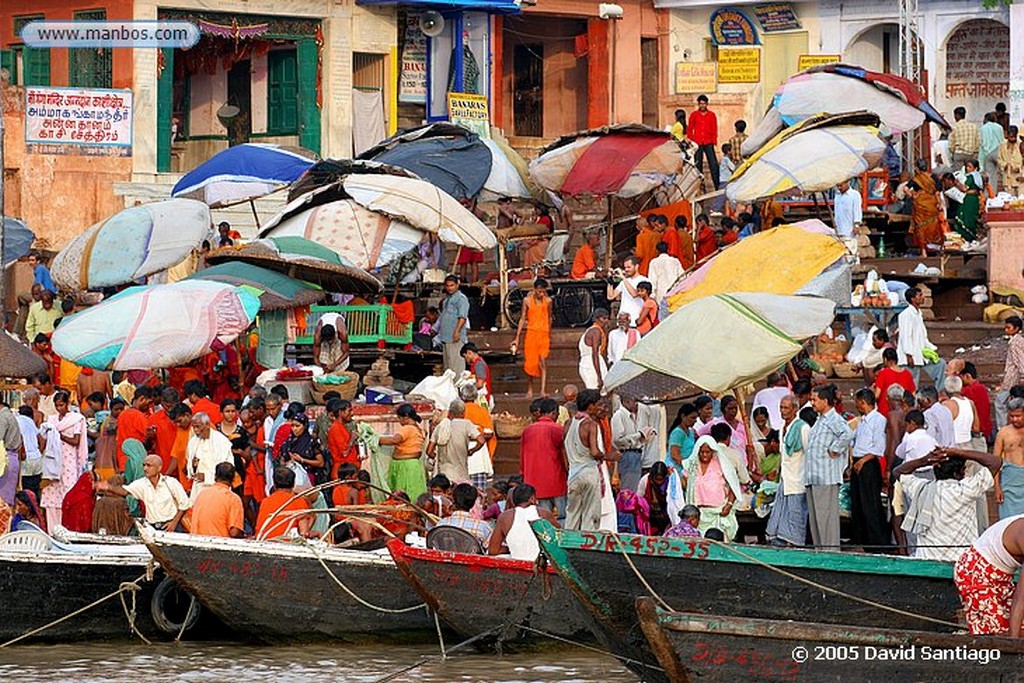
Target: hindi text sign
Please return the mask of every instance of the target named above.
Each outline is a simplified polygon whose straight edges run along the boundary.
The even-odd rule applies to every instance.
[[[718,83],[756,83],[760,81],[760,49],[756,47],[749,48],[720,48],[718,52]]]
[[[401,46],[398,98],[400,102],[411,103],[425,103],[427,90],[427,40],[420,28],[420,14],[413,12],[404,12],[404,39]]]
[[[837,54],[801,54],[798,57],[797,71],[802,71],[809,68],[835,63],[841,62],[841,55]]]
[[[800,21],[791,3],[785,2],[759,4],[754,6],[754,13],[762,29],[765,33],[784,31],[797,30],[802,28]]]
[[[675,94],[698,93],[708,93],[715,92],[717,88],[717,64],[713,62],[677,62],[675,66]]]
[[[131,156],[133,127],[132,116],[133,94],[131,90],[65,88],[26,86],[25,91],[26,100],[25,115],[25,141],[29,152],[49,154],[75,154],[105,156]]]
[[[726,7],[717,9],[711,16],[709,22],[709,28],[712,41],[716,46],[723,45],[755,45],[759,43],[756,29],[750,19],[738,9]]]

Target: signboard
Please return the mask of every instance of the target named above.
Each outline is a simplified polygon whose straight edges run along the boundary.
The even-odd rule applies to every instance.
[[[448,92],[448,117],[450,122],[459,124],[482,137],[490,138],[490,125],[488,100],[485,95]]]
[[[48,154],[75,154],[105,156],[131,156],[133,125],[132,118],[133,94],[131,90],[64,88],[26,86],[25,91],[26,100],[25,115],[25,141],[29,152]]]
[[[717,88],[717,64],[713,62],[677,62],[675,66],[675,94],[696,93],[704,93],[715,92]]]
[[[836,63],[841,62],[841,55],[837,54],[801,54],[798,57],[797,71],[802,71],[806,69],[827,64]]]
[[[981,112],[991,111],[997,102],[1006,100],[1009,94],[1011,66],[1010,58],[1011,44],[1009,28],[996,22],[969,21],[961,25],[950,37],[947,42],[945,94],[951,108],[957,105],[964,105],[980,119]]]
[[[404,12],[404,36],[400,58],[400,71],[398,89],[398,101],[408,103],[425,103],[427,91],[427,40],[420,28],[420,14],[412,12]]]
[[[801,24],[791,4],[787,2],[756,4],[753,9],[762,30],[766,33],[802,29]]]
[[[756,83],[760,81],[760,48],[754,47],[750,48],[723,48],[718,50],[718,83]]]
[[[759,43],[756,29],[750,19],[736,8],[719,8],[711,15],[709,23],[712,42],[716,45],[755,45]]]
[[[1019,122],[1024,120],[1024,41],[1016,40],[1011,42],[1010,55],[1011,68],[1009,77],[1008,110],[1011,122]],[[1011,26],[1024,26],[1024,5],[1017,3],[1009,7]]]

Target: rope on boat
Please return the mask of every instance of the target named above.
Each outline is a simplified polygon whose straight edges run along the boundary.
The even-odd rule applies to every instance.
[[[599,648],[577,641],[540,630],[521,623],[519,627],[527,631],[587,650],[615,658],[624,663],[636,664],[649,669],[664,671],[662,667],[646,662],[634,659]]]
[[[777,567],[735,548],[730,544],[712,540],[715,545],[738,555],[742,558],[781,574],[785,577],[825,592],[873,607],[934,624],[951,627],[955,629],[963,629],[964,625],[909,611],[864,598],[806,579],[790,571]]]
[[[425,607],[425,603],[421,603],[410,607],[398,609],[388,608],[375,605],[363,599],[355,593],[342,582],[338,578],[325,561],[313,544],[307,542],[305,545],[309,548],[324,569],[336,584],[358,603],[372,610],[384,613],[395,614],[409,613]]]
[[[99,599],[62,617],[37,628],[31,630],[15,638],[0,644],[0,650],[51,628],[85,612],[115,597],[119,597],[131,632],[136,635],[147,644],[152,644],[138,629],[135,624],[136,612],[136,594],[140,589],[139,582],[147,578],[147,574],[144,574],[133,581],[121,583],[117,590]],[[130,609],[125,596],[126,592],[131,595],[131,604]]]
[[[625,545],[619,537],[618,533],[613,532],[612,534],[616,541],[616,546],[618,547],[627,563],[636,576],[652,597],[667,611],[673,611],[672,607],[654,590],[638,570],[629,556],[625,549]]]
[[[440,649],[442,662],[447,660],[447,654],[445,647],[442,630],[441,629],[438,616],[434,611],[433,616],[434,623],[439,640]]]
[[[388,683],[403,675],[437,659],[443,659],[442,655],[431,655],[422,658],[418,661],[410,665],[377,680],[373,683]],[[470,638],[448,649],[447,653],[451,653],[461,649],[471,644],[489,636],[502,627],[498,626]]]
[[[180,629],[174,641],[175,644],[179,644],[184,633],[188,626],[193,616],[193,612],[196,607],[196,597],[189,592],[190,600],[189,607],[184,618]]]

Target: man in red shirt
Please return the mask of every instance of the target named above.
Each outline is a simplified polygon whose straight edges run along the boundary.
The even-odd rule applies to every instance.
[[[715,189],[719,189],[719,167],[716,150],[718,136],[717,121],[716,115],[708,109],[708,97],[702,94],[697,99],[698,109],[691,113],[687,128],[687,137],[698,146],[695,162],[697,168],[703,175],[703,158],[707,159],[708,167]]]
[[[882,355],[884,366],[876,375],[874,389],[878,401],[877,408],[882,415],[888,416],[889,408],[887,391],[889,387],[895,384],[902,386],[905,390],[913,393],[916,389],[911,372],[905,368],[899,366],[896,348],[885,348]]]
[[[130,408],[125,409],[117,419],[117,455],[118,471],[123,473],[126,463],[126,457],[121,449],[125,439],[134,438],[144,443],[147,441],[147,429],[149,425],[149,413],[153,400],[153,390],[145,385],[137,388]]]
[[[209,399],[209,393],[203,382],[198,380],[189,380],[184,387],[184,393],[192,410],[193,415],[200,413],[206,413],[210,419],[212,425],[216,426],[220,424],[223,418],[218,405]]]
[[[988,390],[977,378],[977,367],[970,361],[964,363],[964,367],[959,374],[963,383],[962,393],[964,397],[971,399],[975,404],[982,434],[988,443],[993,437],[993,426],[991,412],[991,398]]]
[[[353,433],[355,426],[353,419],[353,410],[350,402],[342,399],[334,399],[327,404],[327,411],[334,418],[327,432],[327,445],[333,461],[331,479],[337,479],[340,466],[346,463],[352,464],[358,468],[360,464],[357,445],[358,443],[357,434]]]
[[[708,215],[701,213],[696,218],[697,241],[696,252],[696,262],[698,263],[709,256],[715,253],[718,247],[718,238],[716,232],[710,227]]]
[[[538,399],[539,418],[525,429],[520,439],[520,468],[524,481],[535,487],[538,507],[551,511],[557,510],[559,525],[564,524],[567,507],[567,487],[568,465],[565,453],[563,427],[554,422],[558,412],[558,404],[553,398]]]
[[[148,445],[151,452],[160,455],[164,464],[163,474],[169,474],[173,471],[172,464],[174,462],[173,449],[177,435],[178,427],[170,417],[170,412],[180,401],[180,397],[176,389],[167,386],[159,395],[159,409],[153,412],[149,420],[147,431],[152,437],[152,443]]]
[[[304,497],[295,495],[294,489],[295,481],[295,472],[285,467],[277,467],[273,474],[274,492],[264,499],[260,506],[255,533],[256,539],[267,540],[287,535],[295,528],[301,536],[308,536],[313,521],[312,514],[295,514],[312,509]]]

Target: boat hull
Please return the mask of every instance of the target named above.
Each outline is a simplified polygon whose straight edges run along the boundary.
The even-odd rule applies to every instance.
[[[954,624],[960,603],[952,578],[952,564],[884,556],[720,544],[698,539],[648,537],[556,529],[544,521],[532,523],[545,554],[591,615],[591,625],[597,638],[632,670],[646,680],[667,680],[641,632],[633,602],[639,596],[651,596],[652,590],[673,609],[692,613],[780,620],[811,618],[822,623],[867,626],[883,623],[894,629],[951,631],[956,627],[912,617],[916,615]],[[895,608],[893,612],[852,600],[847,594]]]
[[[555,642],[544,634],[577,641],[592,640],[588,618],[575,597],[551,568],[536,568],[533,562],[415,548],[393,539],[387,544],[397,567],[429,607],[451,628],[466,638],[488,634],[478,642],[485,647],[532,647]]]
[[[661,610],[651,598],[637,598],[636,609],[644,635],[671,683],[732,683],[739,681],[794,683],[856,680],[861,682],[926,681],[933,683],[961,683],[966,676],[977,681],[1012,683],[1024,681],[1024,642],[1019,639],[957,635],[802,622],[792,622],[690,614]]]
[[[402,577],[390,557],[376,553],[330,549],[318,551],[321,561],[310,547],[277,542],[190,536],[145,530],[143,535],[148,547],[165,571],[237,634],[264,642],[334,640],[357,641],[384,637],[418,639],[431,634],[434,625],[420,599]],[[366,606],[346,592],[339,582],[360,598],[378,609]]]

